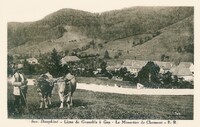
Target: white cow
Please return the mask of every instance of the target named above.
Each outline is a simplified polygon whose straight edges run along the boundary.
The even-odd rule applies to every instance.
[[[58,89],[58,93],[60,98],[61,104],[60,103],[60,108],[63,108],[63,105],[65,101],[65,100],[67,96],[66,104],[67,102],[67,108],[70,109],[70,106],[73,106],[72,97],[73,94],[76,89],[76,81],[74,76],[70,74],[70,76],[68,75],[64,76],[66,77],[61,77],[58,79],[56,85],[57,83]]]

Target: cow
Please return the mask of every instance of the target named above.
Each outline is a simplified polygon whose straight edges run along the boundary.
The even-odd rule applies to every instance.
[[[37,91],[38,93],[41,97],[40,104],[40,108],[43,108],[43,104],[44,102],[44,107],[47,108],[48,108],[48,105],[51,105],[51,98],[52,92],[54,85],[54,83],[52,79],[48,79],[50,78],[45,74],[42,74],[37,80],[37,84],[36,82],[37,87]]]
[[[76,89],[76,81],[74,76],[70,74],[67,75],[62,77],[61,77],[58,79],[56,85],[57,83],[58,89],[58,93],[60,98],[61,104],[60,103],[60,108],[63,108],[63,105],[65,101],[65,100],[67,96],[66,104],[67,102],[67,108],[70,109],[70,106],[73,106],[72,97],[72,96]]]

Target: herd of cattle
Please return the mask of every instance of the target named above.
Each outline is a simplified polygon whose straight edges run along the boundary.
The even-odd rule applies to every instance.
[[[70,73],[65,76],[57,78],[53,78],[50,74],[47,73],[45,74],[40,75],[38,79],[34,81],[37,87],[37,91],[41,97],[40,104],[40,108],[48,108],[48,105],[51,105],[51,97],[52,91],[54,86],[57,85],[58,89],[58,93],[60,98],[61,104],[60,103],[60,108],[63,108],[64,103],[66,102],[68,110],[73,104],[72,100],[72,96],[74,92],[76,89],[76,83],[75,76],[71,75]]]

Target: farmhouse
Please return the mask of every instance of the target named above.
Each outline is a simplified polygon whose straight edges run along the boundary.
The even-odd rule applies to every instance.
[[[80,59],[76,56],[66,56],[62,58],[61,61],[62,65],[69,63],[74,63],[80,61]]]
[[[17,67],[21,68],[24,67],[24,63],[23,65],[24,60],[20,59],[21,60],[14,60],[12,64],[11,62],[10,66],[13,68]]]
[[[35,64],[39,64],[37,59],[35,58],[30,58],[26,59],[28,63],[34,65]]]
[[[112,66],[107,66],[106,70],[111,71],[115,71],[120,70],[121,66],[117,64],[118,65]]]
[[[173,67],[173,63],[171,62],[166,62],[158,61],[153,62],[156,63],[160,68],[160,73],[163,74],[169,71],[171,71],[169,70]]]
[[[23,68],[24,66],[24,64],[20,63],[16,63],[15,67],[16,66],[19,68]]]
[[[189,81],[193,81],[194,67],[193,63],[191,62],[179,62],[181,63],[177,66],[176,66],[171,62],[154,61],[155,65],[156,63],[160,68],[160,73],[163,74],[169,71],[170,72],[174,75],[178,76],[178,78],[183,78],[185,80]],[[126,67],[128,71],[132,72],[131,73],[136,75],[136,77],[138,73],[142,68],[143,67],[148,63],[148,61],[134,60],[126,59],[121,67]]]
[[[175,74],[178,78],[182,78],[187,81],[193,81],[194,75],[193,76],[194,72],[194,67],[193,63],[189,62],[182,62],[177,66],[175,66],[170,69],[170,71],[174,76]]]
[[[148,63],[148,61],[134,60],[126,59],[123,64],[122,67],[126,67],[128,71],[129,71],[133,74],[136,74],[137,76],[137,74],[142,68],[143,67]]]

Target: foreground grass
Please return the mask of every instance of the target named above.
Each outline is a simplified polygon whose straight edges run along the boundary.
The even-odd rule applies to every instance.
[[[52,98],[53,102],[49,109],[39,109],[39,97],[36,92],[36,88],[33,86],[29,86],[29,88],[27,96],[29,112],[28,111],[24,114],[16,117],[13,113],[13,101],[14,99],[12,93],[12,87],[8,84],[8,118],[25,119],[85,119],[170,119],[189,120],[193,119],[193,96],[160,96],[138,95],[124,95],[107,93],[103,93],[81,90],[77,90],[74,94],[73,99],[74,97],[74,105],[70,111],[65,106],[63,109],[59,109],[59,104],[60,104],[58,96],[56,91],[52,92],[54,93]]]

